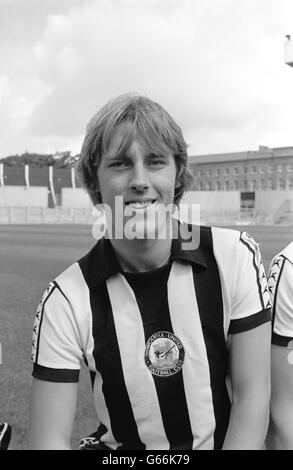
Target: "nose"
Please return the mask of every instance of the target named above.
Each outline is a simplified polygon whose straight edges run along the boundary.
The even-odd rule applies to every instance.
[[[143,191],[149,188],[150,184],[149,183],[148,173],[146,169],[143,164],[138,164],[133,167],[131,174],[129,185],[130,189],[138,191]]]

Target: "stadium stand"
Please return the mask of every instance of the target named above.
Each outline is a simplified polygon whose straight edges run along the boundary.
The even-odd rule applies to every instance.
[[[24,165],[16,166],[2,164],[0,183],[0,224],[27,223],[71,223],[92,224],[94,219],[90,202],[72,168],[58,168],[46,166],[41,167]],[[293,225],[293,191],[266,190],[247,193],[236,191],[189,191],[182,201],[200,205],[200,222],[207,225],[234,224],[280,224]],[[253,196],[252,199],[243,199],[243,194]],[[21,200],[21,189],[24,194]],[[11,204],[6,202],[11,198]],[[12,193],[16,197],[11,197]]]

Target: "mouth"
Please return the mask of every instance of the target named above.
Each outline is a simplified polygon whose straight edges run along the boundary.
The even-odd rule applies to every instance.
[[[154,205],[158,202],[157,201],[156,199],[149,199],[147,200],[140,201],[138,200],[132,200],[125,202],[125,205],[132,208],[136,210],[142,210]]]

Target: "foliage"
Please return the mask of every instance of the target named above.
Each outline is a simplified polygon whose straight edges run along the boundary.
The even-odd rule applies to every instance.
[[[22,154],[11,155],[4,158],[0,159],[0,162],[7,166],[14,167],[21,167],[27,164],[31,167],[36,167],[40,168],[45,167],[52,166],[55,168],[70,168],[75,164],[79,157],[79,155],[72,156],[70,151],[64,151],[62,152],[57,152],[54,154],[44,154],[32,153],[26,152]]]

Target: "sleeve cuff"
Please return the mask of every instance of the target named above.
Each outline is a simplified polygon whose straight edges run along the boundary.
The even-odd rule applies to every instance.
[[[271,321],[271,310],[272,309],[268,308],[250,316],[238,319],[231,320],[228,334],[233,334],[237,333],[244,332],[257,327],[267,322]]]
[[[272,337],[272,344],[274,345],[283,347],[293,349],[293,337],[290,337],[279,335],[273,332]]]
[[[66,369],[57,369],[49,368],[42,366],[38,364],[34,364],[33,369],[32,376],[40,380],[48,381],[52,382],[69,383],[75,383],[79,381],[79,376],[80,370]]]

